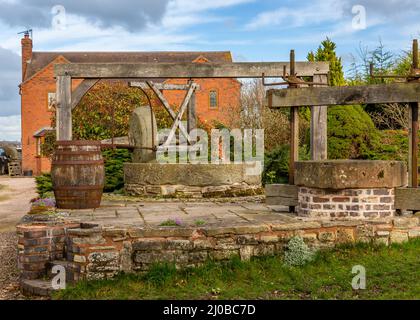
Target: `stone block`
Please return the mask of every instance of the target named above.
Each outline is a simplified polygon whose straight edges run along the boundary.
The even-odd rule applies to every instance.
[[[324,232],[319,232],[318,237],[318,239],[322,242],[331,242],[335,240],[336,238],[336,234],[334,232],[330,231],[322,231]]]
[[[299,186],[323,189],[351,189],[374,188],[391,188],[404,186],[407,182],[406,166],[403,162],[393,161],[365,160],[324,160],[322,161],[299,161],[295,163],[295,184]]]
[[[408,241],[408,234],[407,232],[397,231],[391,231],[390,236],[391,245],[393,243],[402,243]]]
[[[337,241],[340,243],[349,243],[354,242],[355,239],[354,234],[354,230],[352,229],[341,229],[341,228],[337,230]]]

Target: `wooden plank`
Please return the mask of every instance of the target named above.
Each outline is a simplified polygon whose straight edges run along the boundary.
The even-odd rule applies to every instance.
[[[396,188],[395,191],[395,208],[398,210],[410,210],[419,211],[420,209],[420,188]]]
[[[266,197],[266,205],[278,206],[277,205],[285,206],[289,207],[289,210],[295,210],[295,206],[296,208],[298,205],[298,200],[293,198],[277,197]]]
[[[174,121],[173,125],[166,141],[162,146],[166,146],[170,144],[175,135],[176,131],[176,129],[181,127],[185,128],[181,122],[183,115],[186,110],[190,100],[196,88],[194,83],[190,81],[189,88],[189,89],[179,109],[179,111]],[[188,133],[188,131],[186,136],[185,134],[186,140],[190,143],[192,142]]]
[[[420,83],[394,83],[392,84],[380,85],[358,86],[328,87],[318,87],[283,89],[272,89],[267,92],[268,101],[271,101],[271,108],[307,106],[338,105],[369,104],[394,103],[407,103],[420,101]]]
[[[158,83],[154,83],[155,87],[160,90],[188,90],[189,87],[188,84],[172,84]],[[129,86],[143,88],[141,89],[146,90],[150,89],[146,82],[129,82]],[[196,84],[198,91],[201,87],[197,84]]]
[[[167,100],[162,93],[158,88],[155,83],[152,82],[152,81],[148,81],[146,82],[149,87],[156,95],[161,102],[164,107],[174,121],[176,121],[177,115],[172,109]],[[187,130],[182,123],[181,121],[179,124],[179,129],[180,131],[184,136],[187,140],[187,142],[191,143],[192,142]],[[166,142],[170,141],[169,138]]]
[[[74,109],[86,94],[99,80],[100,79],[85,79],[87,80],[83,80],[81,84],[72,92],[71,103],[71,109]]]
[[[56,130],[57,140],[60,141],[72,140],[72,124],[71,101],[71,76],[57,76],[56,97],[57,102],[56,115]]]
[[[69,75],[73,78],[81,78],[85,79],[90,78],[110,79],[123,78],[261,78],[263,73],[268,77],[278,77],[283,75],[283,67],[286,66],[286,72],[290,73],[290,64],[287,62],[243,62],[239,63],[205,63],[201,64],[193,63],[137,63],[133,64],[129,63],[120,64],[112,63],[85,63],[55,64],[55,76]],[[312,76],[315,74],[326,74],[330,71],[328,62],[296,62],[296,70],[297,76]]]
[[[328,106],[311,106],[310,140],[311,150],[311,160],[327,160],[327,116]],[[328,79],[327,75],[315,75],[313,79],[314,82],[324,83],[326,84],[328,83]]]
[[[197,128],[197,123],[196,104],[196,95],[195,91],[194,91],[189,102],[187,112],[187,129],[188,133],[191,133],[192,130]],[[198,87],[196,87],[196,90],[198,90]]]
[[[298,186],[285,184],[272,184],[270,185],[266,185],[265,188],[265,193],[267,197],[277,197],[296,198],[297,200],[298,194]]]
[[[298,206],[298,187],[294,185],[278,184],[274,184],[265,186],[266,198],[266,205],[279,205],[288,206],[290,211],[295,209],[293,208]]]

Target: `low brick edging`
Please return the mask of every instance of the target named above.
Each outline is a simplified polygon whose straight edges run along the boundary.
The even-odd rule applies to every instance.
[[[120,272],[138,272],[147,271],[154,263],[175,263],[178,268],[197,266],[209,259],[224,260],[238,255],[242,260],[247,260],[254,256],[270,255],[282,252],[289,239],[295,236],[301,236],[310,247],[317,248],[331,247],[339,243],[354,242],[373,242],[386,244],[403,242],[420,236],[419,217],[390,219],[327,221],[307,221],[277,224],[254,224],[197,228],[163,227],[156,228],[106,227],[78,224],[64,225],[27,225],[18,227],[20,233],[19,266],[23,278],[33,277],[48,273],[48,265],[63,255],[62,265],[66,268],[68,282],[112,277]]]
[[[345,189],[337,190],[303,187],[299,187],[298,192],[298,212],[300,216],[319,217],[369,219],[390,217],[395,215],[395,192],[394,188],[373,188]]]
[[[79,227],[81,225],[77,223],[38,223],[34,224],[21,224],[17,226],[18,244],[18,266],[20,273],[21,279],[30,280],[38,279],[46,275],[46,264],[50,261],[63,259],[65,256],[65,242],[66,230],[69,228]]]

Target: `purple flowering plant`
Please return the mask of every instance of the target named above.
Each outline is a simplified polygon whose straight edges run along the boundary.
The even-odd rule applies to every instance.
[[[36,199],[32,199],[31,202],[32,206],[49,207],[55,207],[56,205],[55,199],[53,198],[34,198]]]

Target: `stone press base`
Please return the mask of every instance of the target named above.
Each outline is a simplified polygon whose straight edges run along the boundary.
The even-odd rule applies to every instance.
[[[298,190],[298,212],[299,216],[316,217],[347,218],[365,219],[380,218],[395,216],[395,208],[394,204],[395,198],[394,188],[355,189],[334,190],[300,187]]]
[[[323,161],[302,161],[296,163],[295,178],[295,183],[298,187],[298,214],[302,216],[317,218],[327,217],[332,218],[366,219],[384,218],[395,215],[395,188],[406,186],[407,182],[407,172],[405,164],[397,161],[355,160],[325,160]]]
[[[252,165],[244,163],[245,164],[171,164],[149,163],[124,163],[125,186],[125,190],[129,195],[151,197],[184,198],[201,198],[224,197],[251,196],[263,193],[260,174],[252,174]]]

